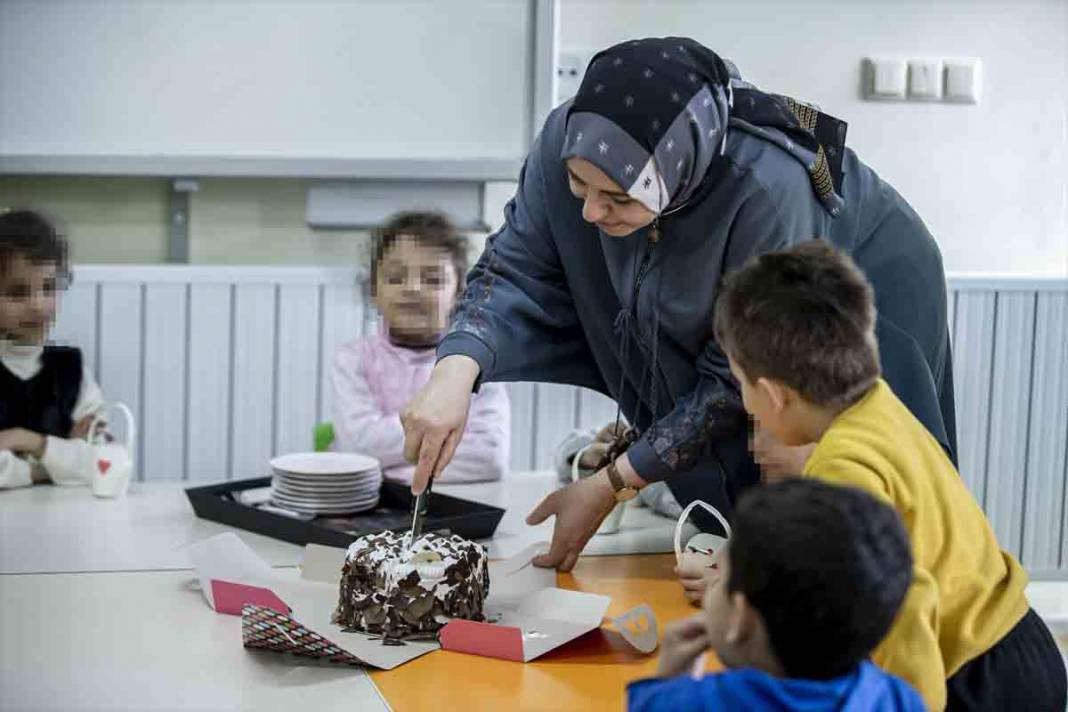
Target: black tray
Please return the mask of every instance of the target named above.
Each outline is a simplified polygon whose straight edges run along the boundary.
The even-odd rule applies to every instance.
[[[359,536],[386,530],[401,532],[410,529],[413,498],[407,485],[383,482],[379,506],[374,510],[345,517],[318,517],[308,520],[301,520],[264,510],[235,500],[232,493],[269,486],[271,482],[270,476],[185,489],[196,516],[300,545],[312,543],[330,546],[346,547]],[[492,537],[504,513],[504,509],[431,491],[424,531],[447,531],[471,540]]]

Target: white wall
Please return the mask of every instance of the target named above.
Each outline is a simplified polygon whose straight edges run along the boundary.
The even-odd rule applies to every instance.
[[[431,0],[319,2],[300,0],[212,0],[206,3],[177,0],[3,0],[0,7],[0,152],[7,154],[157,156],[215,156],[281,158],[518,158],[526,145],[531,66],[528,36],[530,16],[525,0],[467,0],[445,3]]]
[[[792,0],[703,1],[562,0],[560,49],[599,49],[635,36],[688,35],[735,61],[746,77],[765,89],[811,101],[849,123],[848,144],[912,203],[938,239],[949,271],[1068,275],[1068,2],[1064,0]],[[870,55],[917,57],[979,56],[984,63],[983,94],[980,105],[870,103],[860,99],[861,60]]]

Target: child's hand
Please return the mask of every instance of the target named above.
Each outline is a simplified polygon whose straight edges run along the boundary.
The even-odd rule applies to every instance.
[[[69,437],[70,439],[83,440],[88,436],[94,417],[93,415],[88,415],[73,424]]]
[[[661,644],[657,675],[661,677],[673,677],[687,672],[693,665],[696,658],[708,648],[708,641],[703,614],[697,614],[669,624],[665,627],[663,640]]]
[[[815,443],[796,447],[787,446],[768,429],[757,426],[752,443],[752,450],[754,459],[760,467],[764,477],[764,482],[777,482],[795,476],[801,475],[807,461],[815,447]]]
[[[626,426],[622,423],[611,422],[600,429],[595,436],[595,441],[584,450],[579,462],[580,467],[584,469],[595,469],[602,463],[612,444],[620,434],[626,431]]]
[[[601,462],[608,451],[609,444],[602,442],[595,442],[585,448],[579,460],[580,467],[587,470],[596,468]]]
[[[719,575],[719,567],[716,556],[710,557],[706,555],[689,552],[684,552],[674,571],[682,586],[685,597],[695,606],[700,606],[708,584]]]
[[[0,451],[7,450],[17,454],[31,455],[39,459],[43,456],[47,442],[45,436],[23,428],[12,428],[0,431]]]
[[[611,422],[600,429],[595,437],[597,442],[602,443],[610,444],[627,430],[627,426],[623,423]]]

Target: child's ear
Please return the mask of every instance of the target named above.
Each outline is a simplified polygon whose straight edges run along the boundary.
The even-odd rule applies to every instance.
[[[757,380],[755,386],[763,395],[767,402],[771,404],[772,408],[775,413],[781,413],[785,408],[789,400],[790,395],[787,388],[781,383],[772,379],[762,377]]]
[[[730,604],[727,617],[724,638],[727,643],[736,646],[746,642],[755,632],[755,627],[758,622],[756,610],[752,607],[744,593],[736,591],[729,596]]]

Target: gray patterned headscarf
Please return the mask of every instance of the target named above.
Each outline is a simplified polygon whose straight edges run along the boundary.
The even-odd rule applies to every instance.
[[[845,137],[845,124],[789,97],[767,94],[742,81],[735,68],[706,47],[689,38],[652,38],[626,42],[598,53],[591,62],[569,112],[561,158],[579,157],[590,161],[654,214],[661,215],[686,203],[702,182],[713,160],[725,150],[728,127],[740,129],[777,144],[807,168],[816,195],[833,216],[840,212],[841,155]]]

